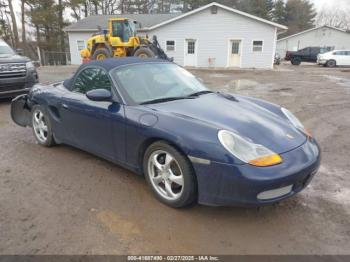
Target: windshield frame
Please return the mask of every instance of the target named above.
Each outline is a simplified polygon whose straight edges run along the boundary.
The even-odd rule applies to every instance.
[[[126,105],[130,105],[134,106],[139,105],[148,104],[147,101],[141,102],[138,103],[131,98],[123,85],[120,80],[114,73],[115,72],[126,68],[138,66],[142,65],[153,64],[159,65],[160,64],[168,64],[177,66],[184,69],[184,68],[178,65],[171,62],[165,61],[160,61],[162,60],[155,62],[143,62],[131,64],[124,65],[114,68],[109,71],[110,77],[119,93]],[[210,89],[203,84],[203,86],[207,89],[205,90],[211,91]],[[200,81],[196,78],[199,83]]]

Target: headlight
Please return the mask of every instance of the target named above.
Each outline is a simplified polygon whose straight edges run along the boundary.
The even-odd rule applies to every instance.
[[[27,70],[30,69],[34,69],[35,68],[34,64],[30,61],[26,63],[26,66]]]
[[[312,135],[310,133],[298,119],[297,117],[293,115],[290,111],[285,108],[281,108],[281,110],[288,119],[295,127],[306,135],[310,137],[312,137]]]
[[[259,144],[256,144],[251,142],[232,132],[225,130],[219,130],[218,137],[220,142],[226,150],[227,150],[233,155],[242,161],[249,164],[256,166],[270,166],[278,164],[282,162],[282,158],[280,156],[269,149]]]

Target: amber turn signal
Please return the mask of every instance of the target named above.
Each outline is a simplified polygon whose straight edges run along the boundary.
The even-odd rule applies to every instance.
[[[277,154],[274,154],[270,155],[262,157],[252,160],[249,161],[249,164],[260,167],[263,167],[276,165],[282,163],[282,157]]]

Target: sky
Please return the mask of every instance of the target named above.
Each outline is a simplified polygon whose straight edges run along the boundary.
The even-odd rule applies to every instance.
[[[310,2],[313,2],[317,10],[320,10],[324,8],[328,9],[331,8],[337,7],[341,8],[350,7],[350,0],[310,0]]]
[[[339,6],[341,8],[346,7],[350,7],[350,0],[309,0],[309,1],[314,3],[317,10],[319,10],[323,8],[323,7],[330,8]],[[14,0],[15,5],[19,8],[20,6],[20,0]],[[19,10],[18,8],[17,10]]]
[[[319,11],[323,9],[327,9],[340,8],[338,9],[349,8],[350,10],[350,0],[308,0],[313,3],[314,3],[316,9]],[[13,0],[15,10],[20,10],[20,0]],[[17,22],[21,21],[20,20],[20,11],[16,14],[17,16]],[[64,15],[69,17],[69,13]]]

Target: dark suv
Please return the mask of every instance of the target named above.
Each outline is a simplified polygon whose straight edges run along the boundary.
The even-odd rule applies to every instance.
[[[0,98],[7,98],[16,96],[16,95],[28,92],[33,85],[38,82],[38,75],[36,69],[34,65],[29,58],[19,55],[10,47],[6,43],[0,39]]]
[[[325,47],[326,48],[316,47],[308,47],[295,51],[287,51],[286,55],[285,60],[290,61],[294,65],[300,65],[301,62],[317,62],[317,58],[318,54],[321,54],[326,52],[331,51],[331,48]]]

